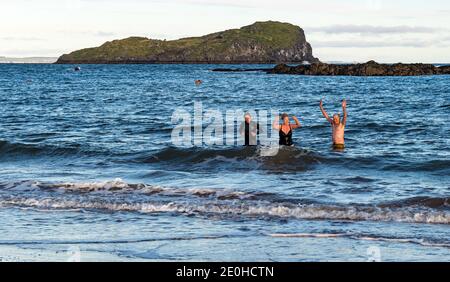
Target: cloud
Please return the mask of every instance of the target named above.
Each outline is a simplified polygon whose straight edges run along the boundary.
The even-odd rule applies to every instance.
[[[182,3],[204,6],[210,6],[238,8],[253,8],[258,7],[258,1],[246,1],[244,4],[244,1],[233,1],[227,0],[229,1],[217,0],[190,0],[186,1],[180,1]],[[178,2],[179,1],[174,1],[174,2]]]
[[[417,40],[387,41],[389,40],[383,41],[367,41],[363,40],[359,41],[355,40],[335,40],[337,41],[325,40],[326,41],[316,40],[318,41],[311,42],[314,49],[315,48],[381,48],[394,47],[421,48],[433,46],[434,42],[421,40]]]
[[[241,8],[256,8],[261,5],[260,1],[256,0],[249,0],[245,1],[239,0],[129,0],[126,2],[133,2],[136,4],[141,4],[144,2],[155,4],[162,4],[185,5],[207,6],[218,7]],[[112,2],[123,3],[123,0],[65,0],[70,3],[73,2],[82,2],[86,3],[97,2],[108,2],[108,3]]]
[[[44,40],[43,38],[31,37],[26,37],[10,36],[6,36],[4,37],[0,37],[0,40],[11,41],[40,41]]]
[[[40,48],[26,49],[15,48],[13,49],[0,49],[0,56],[13,57],[51,57],[60,56],[57,54],[62,54],[61,50],[59,49],[50,49]]]
[[[430,27],[420,26],[383,26],[361,25],[329,25],[331,26],[313,27],[305,28],[305,32],[316,33],[339,34],[394,34],[417,33],[425,33],[425,34],[437,32],[444,30],[441,28]]]
[[[96,32],[93,34],[96,36],[103,37],[107,37],[116,36],[116,33],[112,32],[100,31]]]

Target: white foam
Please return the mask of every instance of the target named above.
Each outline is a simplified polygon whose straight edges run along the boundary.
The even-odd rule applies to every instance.
[[[291,207],[286,206],[255,202],[256,205],[242,204],[222,204],[216,201],[205,201],[201,204],[185,202],[154,203],[150,202],[143,203],[94,201],[88,200],[78,200],[47,198],[43,199],[25,198],[14,198],[0,201],[2,205],[24,206],[31,207],[49,209],[104,209],[114,211],[131,211],[145,213],[152,213],[169,212],[185,214],[213,214],[239,216],[275,217],[318,220],[387,221],[418,223],[450,224],[450,214],[443,211],[425,211],[419,212],[410,211],[406,209],[381,209],[360,210],[354,207],[347,208],[328,206],[306,205]]]
[[[57,190],[63,192],[102,193],[128,193],[130,192],[144,194],[160,194],[164,196],[181,196],[185,195],[194,196],[202,198],[212,197],[226,199],[239,199],[243,200],[252,197],[254,194],[250,192],[235,191],[230,189],[192,188],[179,188],[163,187],[156,185],[149,185],[141,183],[137,184],[130,184],[119,178],[117,178],[111,181],[93,182],[73,182],[51,183],[47,183],[36,181],[26,181],[15,183],[6,183],[1,186],[6,189],[25,192],[35,190],[40,190],[44,191],[49,190]]]
[[[381,207],[350,205],[346,206],[318,204],[282,204],[258,200],[255,193],[223,189],[195,188],[168,188],[143,184],[129,184],[121,179],[117,178],[111,181],[75,183],[71,182],[51,184],[43,183],[36,181],[28,181],[12,184],[1,184],[4,188],[12,190],[19,190],[19,194],[7,196],[5,201],[0,199],[0,204],[53,209],[105,209],[115,211],[125,210],[145,213],[168,212],[191,214],[213,214],[238,216],[273,217],[319,220],[389,221],[419,223],[450,224],[450,214],[448,210],[437,210],[424,207],[416,208],[396,206],[390,207]],[[106,196],[100,200],[97,198],[93,200],[89,192],[100,193],[125,193],[129,192],[140,193],[152,195],[156,193],[163,197],[169,195],[170,203],[161,201],[161,197],[156,203],[156,198],[151,198],[153,202],[133,202],[137,197],[120,197]],[[56,198],[43,198],[47,195],[28,193],[29,189],[36,190],[57,189],[68,193]],[[71,192],[87,192],[86,196],[73,198]],[[148,199],[138,196],[139,200]]]
[[[111,181],[97,182],[88,182],[82,183],[84,182],[76,183],[68,182],[55,184],[51,185],[44,185],[45,188],[45,186],[55,188],[61,188],[69,190],[110,190],[115,188],[116,189],[126,189],[130,188],[130,185],[119,178],[115,179]]]

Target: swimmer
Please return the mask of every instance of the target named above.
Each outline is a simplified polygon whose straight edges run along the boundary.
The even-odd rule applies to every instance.
[[[343,116],[342,121],[339,114],[334,114],[332,119],[329,117],[323,106],[323,102],[324,101],[320,100],[320,109],[323,115],[331,125],[332,129],[332,135],[333,149],[338,150],[343,150],[345,147],[344,134],[347,118],[346,101],[345,98],[342,102]]]
[[[204,81],[197,79],[199,80],[195,80],[195,84],[196,86],[200,86],[203,82]]]
[[[256,137],[260,132],[260,128],[259,123],[252,121],[252,116],[248,113],[247,112],[244,116],[244,122],[241,123],[240,128],[240,132],[241,136],[245,136],[245,141],[244,146],[255,146],[257,145],[257,141]]]
[[[295,122],[295,124],[291,124],[290,122],[289,115],[285,113],[284,112],[281,116],[282,123],[280,124],[279,122],[280,118],[276,117],[273,123],[273,128],[279,131],[279,145],[289,146],[293,146],[293,142],[292,137],[293,130],[301,127],[301,125],[297,117],[296,116],[292,116],[292,117]]]

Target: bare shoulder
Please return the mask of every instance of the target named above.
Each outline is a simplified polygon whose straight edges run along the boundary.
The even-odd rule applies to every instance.
[[[332,128],[337,130],[338,129],[344,129],[345,127],[345,125],[341,123],[339,123],[337,124],[332,121],[330,123]]]

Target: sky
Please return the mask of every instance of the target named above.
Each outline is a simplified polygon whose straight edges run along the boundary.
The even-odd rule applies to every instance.
[[[393,63],[397,62],[450,63],[450,1],[446,0],[390,0],[318,0],[314,1],[292,0],[115,0],[0,0],[0,56],[13,57],[47,56],[54,57],[82,48],[98,46],[107,41],[134,36],[143,36],[156,39],[174,39],[191,36],[198,36],[233,28],[238,28],[259,21],[272,20],[292,23],[301,27],[305,30],[307,41],[311,43],[315,56],[324,61],[364,62],[372,59],[380,62]]]

